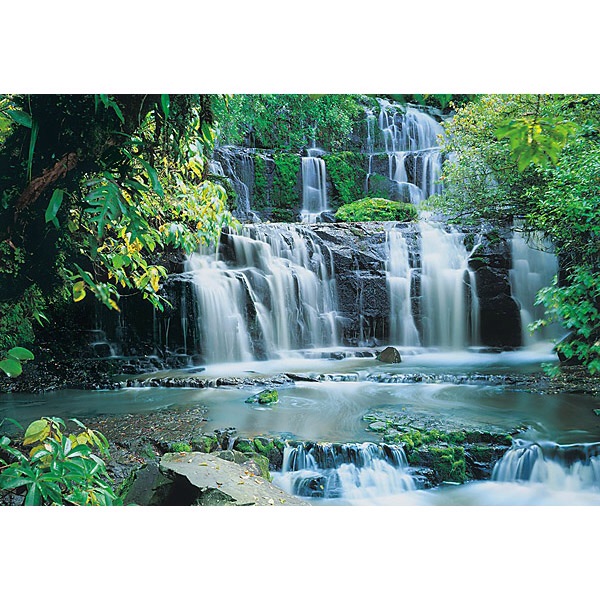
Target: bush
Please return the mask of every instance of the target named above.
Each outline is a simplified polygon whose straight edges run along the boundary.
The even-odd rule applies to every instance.
[[[411,204],[392,201],[381,198],[364,198],[364,199],[345,205],[339,208],[335,215],[336,219],[340,221],[350,222],[371,221],[403,221],[401,222],[416,220],[417,216],[417,209]]]
[[[27,453],[18,447],[6,435],[0,437],[0,490],[16,490],[26,488],[25,505],[120,505],[121,501],[111,487],[105,463],[100,457],[92,452],[95,447],[101,455],[108,456],[108,442],[101,433],[88,428],[76,419],[70,419],[84,431],[67,435],[65,421],[56,417],[44,417],[31,423],[25,432],[21,447],[32,446],[31,450]],[[9,463],[6,459],[15,461]]]

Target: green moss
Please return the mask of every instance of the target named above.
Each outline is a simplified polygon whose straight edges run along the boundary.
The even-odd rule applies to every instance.
[[[238,439],[234,444],[233,449],[237,451],[245,454],[250,453],[254,453],[254,446],[251,440],[243,439]]]
[[[256,210],[264,210],[267,206],[267,181],[265,161],[264,157],[258,154],[254,158],[254,183],[253,206],[252,208]]]
[[[279,399],[278,397],[278,393],[276,389],[268,389],[260,392],[246,399],[245,403],[249,403],[270,404],[277,403]]]
[[[269,470],[269,461],[267,457],[255,452],[244,452],[245,456],[254,461],[259,468],[261,476],[268,481],[272,481],[272,477]]]
[[[183,442],[173,442],[175,443],[171,443],[169,448],[170,452],[176,453],[181,452],[190,452],[192,451],[192,447],[188,444]]]
[[[294,209],[299,209],[300,201],[298,190],[299,177],[301,161],[301,157],[296,154],[278,153],[273,156],[275,167],[272,192],[271,197],[274,209],[283,209],[293,213]]]
[[[219,448],[219,442],[216,436],[202,436],[202,437],[192,440],[192,448],[196,451],[207,453],[211,453]]]
[[[336,220],[349,222],[372,221],[409,221],[417,219],[417,212],[415,207],[411,204],[392,201],[381,198],[362,198],[364,199],[343,206],[335,213]]]
[[[464,448],[459,446],[455,447],[440,447],[432,446],[428,449],[431,459],[431,466],[436,473],[440,481],[460,483],[464,483],[466,479],[466,468]]]
[[[273,441],[263,438],[258,437],[254,439],[254,445],[258,453],[267,457],[271,451],[275,448]]]
[[[340,152],[322,156],[326,166],[328,177],[331,183],[331,194],[329,198],[330,205],[334,208],[353,202],[361,198],[364,194],[365,183],[367,172],[365,169],[365,156],[360,154],[351,152]]]

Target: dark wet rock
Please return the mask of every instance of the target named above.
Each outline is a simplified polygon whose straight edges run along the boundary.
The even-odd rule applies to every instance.
[[[401,363],[401,357],[399,351],[395,347],[389,346],[382,351],[377,357],[378,361],[391,364]]]
[[[316,382],[320,380],[314,375],[298,373],[286,373],[285,376],[293,381],[312,382]]]

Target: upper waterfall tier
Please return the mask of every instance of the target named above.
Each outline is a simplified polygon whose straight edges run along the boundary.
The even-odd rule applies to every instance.
[[[320,217],[324,213],[337,210],[341,205],[369,196],[418,203],[441,190],[440,177],[444,157],[439,145],[444,133],[439,116],[434,117],[423,109],[414,106],[398,104],[380,99],[376,108],[372,104],[365,108],[364,118],[355,120],[353,133],[346,150],[318,149],[314,140],[309,148],[290,150],[286,148],[261,149],[232,146],[216,147],[210,166],[212,175],[222,181],[229,180],[228,191],[235,207],[235,215],[244,222],[256,222],[258,218],[274,222],[294,222],[313,223],[328,217]],[[320,143],[319,132],[315,130],[316,142]]]

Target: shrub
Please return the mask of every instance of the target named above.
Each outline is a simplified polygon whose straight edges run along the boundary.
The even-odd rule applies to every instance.
[[[417,219],[417,209],[411,204],[392,201],[381,198],[364,198],[364,199],[345,205],[339,208],[335,215],[336,219],[340,221],[352,222],[367,221],[411,221]]]
[[[5,435],[0,438],[0,489],[7,490],[27,489],[24,505],[120,505],[121,501],[112,489],[104,460],[92,451],[95,447],[101,455],[108,456],[108,442],[101,433],[88,428],[76,419],[70,419],[83,430],[78,433],[67,434],[65,422],[57,417],[44,417],[31,423],[25,432],[21,447],[32,446],[27,455]],[[10,464],[2,456],[13,460]]]

